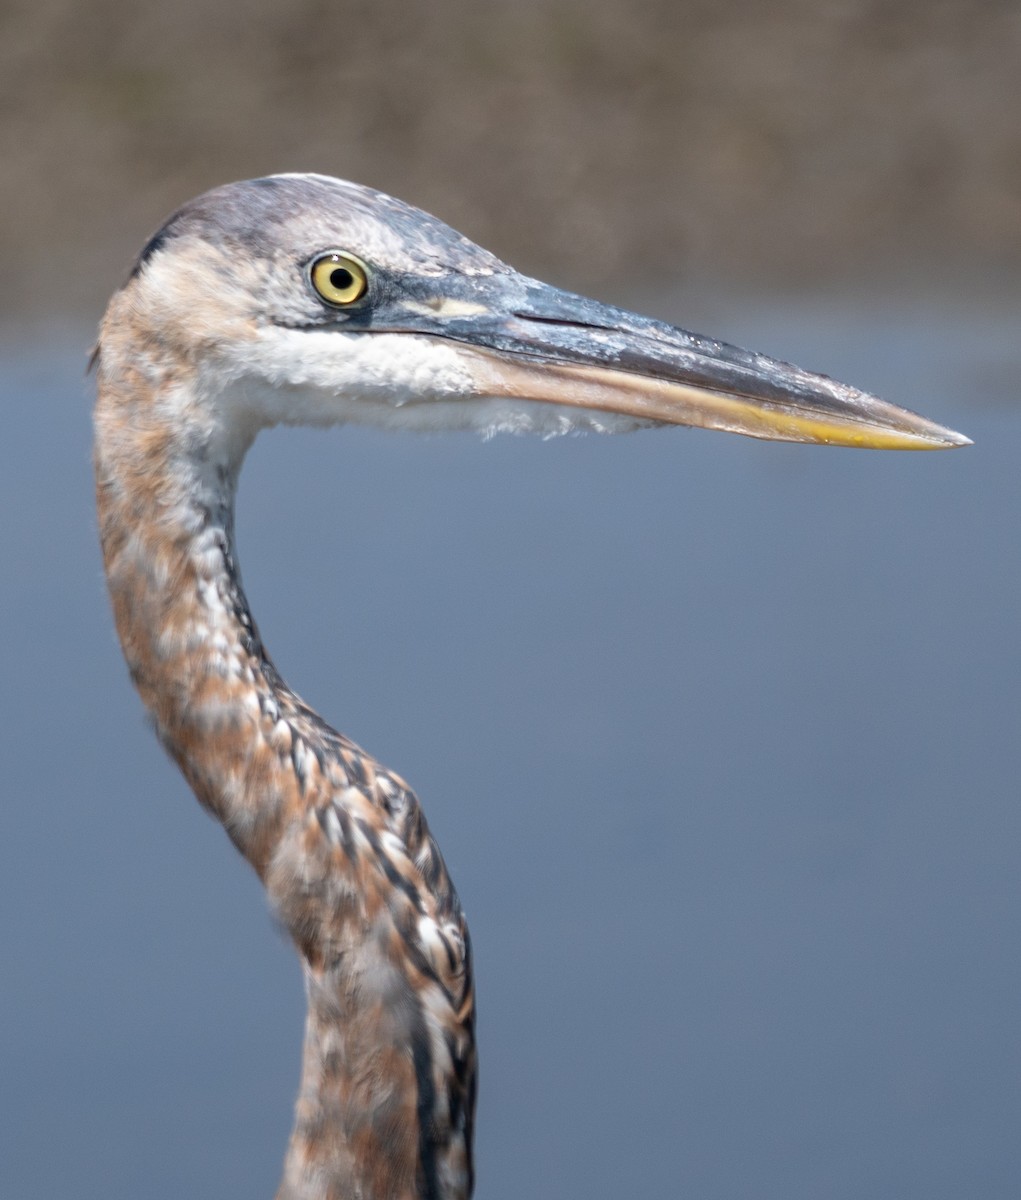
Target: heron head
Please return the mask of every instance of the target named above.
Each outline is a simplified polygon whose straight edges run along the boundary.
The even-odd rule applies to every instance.
[[[398,428],[560,433],[578,429],[613,431],[658,423],[703,426],[765,438],[878,448],[937,448],[967,444],[967,438],[859,391],[799,368],[551,287],[520,274],[430,215],[368,188],[316,175],[283,175],[223,186],[192,201],[172,216],[142,252],[107,321],[133,320],[141,333],[194,373],[205,401],[257,424],[354,421]]]

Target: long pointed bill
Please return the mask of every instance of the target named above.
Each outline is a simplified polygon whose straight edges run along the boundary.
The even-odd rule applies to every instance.
[[[484,355],[475,351],[479,359],[476,376],[481,394],[562,404],[600,412],[617,413],[640,420],[715,429],[763,439],[874,449],[942,449],[971,444],[968,438],[909,411],[826,378],[776,363],[777,373],[749,380],[740,392],[725,391],[722,382],[715,387],[650,376],[599,366],[530,362],[505,355]],[[786,381],[797,375],[797,386],[790,383],[780,397],[772,384],[782,378]]]
[[[514,274],[464,282],[464,294],[433,299],[430,305],[415,305],[418,331],[455,340],[482,396],[550,403],[627,416],[639,420],[719,429],[760,438],[878,449],[940,449],[970,444],[970,439],[917,415],[821,375],[541,284]]]

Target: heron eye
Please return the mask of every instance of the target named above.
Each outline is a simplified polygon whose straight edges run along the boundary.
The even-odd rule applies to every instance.
[[[332,252],[321,256],[312,263],[310,270],[311,283],[316,292],[326,303],[336,307],[346,307],[356,302],[364,296],[368,287],[368,267],[352,255],[341,252]]]

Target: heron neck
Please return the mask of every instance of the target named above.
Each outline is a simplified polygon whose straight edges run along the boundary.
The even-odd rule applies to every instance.
[[[197,389],[166,381],[115,342],[100,367],[95,449],[100,537],[116,623],[131,675],[165,745],[203,804],[212,811],[266,884],[273,907],[293,938],[305,965],[309,1004],[301,1092],[279,1200],[322,1200],[342,1196],[466,1199],[471,1193],[471,1137],[474,1100],[474,1007],[467,928],[452,884],[412,791],[321,720],[280,681],[262,646],[242,590],[233,547],[234,491],[247,440],[217,427]]]
[[[100,540],[117,630],[133,681],[153,719],[159,737],[202,802],[218,818],[243,854],[262,876],[279,833],[279,818],[290,782],[281,755],[273,753],[272,739],[283,694],[289,695],[265,653],[241,585],[234,549],[234,498],[237,478],[247,441],[230,442],[195,424],[159,424],[160,396],[139,396],[137,380],[119,378],[101,368],[97,403],[95,457]]]

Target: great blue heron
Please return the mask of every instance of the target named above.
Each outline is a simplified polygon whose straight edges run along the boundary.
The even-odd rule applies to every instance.
[[[301,1086],[279,1197],[450,1200],[471,1195],[475,1086],[474,1003],[469,936],[457,896],[414,794],[400,779],[323,721],[281,680],[263,646],[240,584],[233,542],[235,486],[245,453],[260,429],[277,424],[358,422],[399,429],[562,432],[583,429],[611,432],[660,423],[704,426],[768,438],[882,448],[938,448],[967,444],[964,437],[825,377],[567,293],[523,276],[429,215],[370,189],[316,175],[282,175],[220,187],[184,205],[150,240],[106,311],[99,339],[95,458],[101,542],[116,624],[130,671],[162,741],[196,793],[260,876],[302,959],[309,1002]]]

